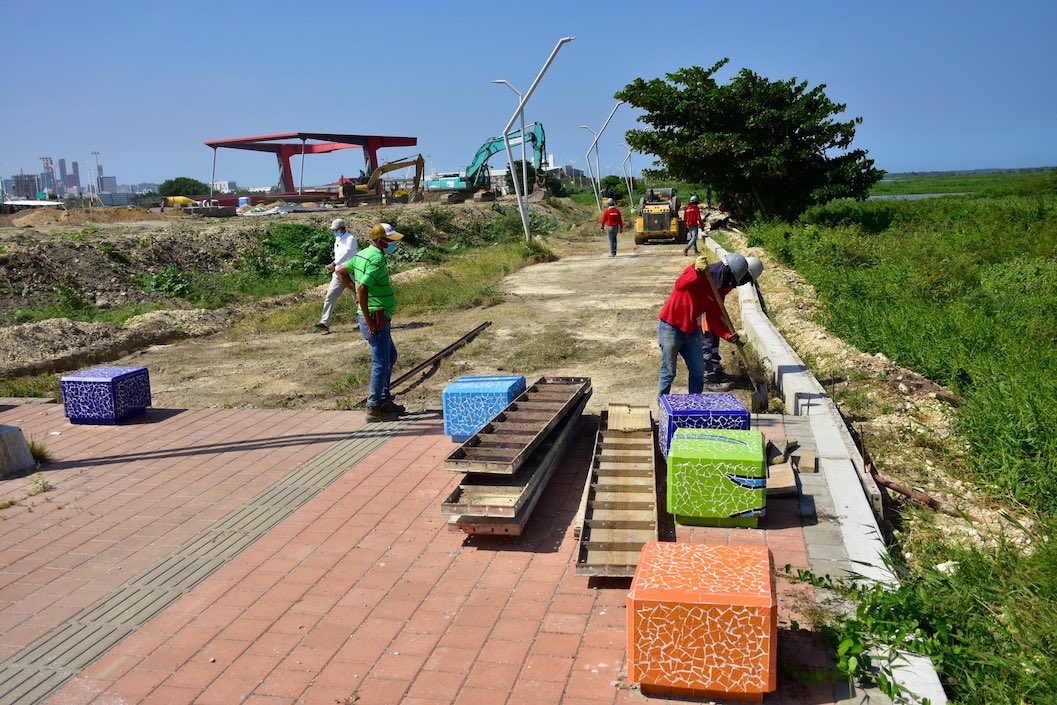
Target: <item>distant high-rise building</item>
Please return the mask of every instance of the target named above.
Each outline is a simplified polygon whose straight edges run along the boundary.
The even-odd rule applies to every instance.
[[[35,199],[38,191],[39,179],[36,175],[18,174],[12,177],[13,182],[10,195],[12,198]]]
[[[59,172],[59,182],[65,187],[67,179],[67,174],[65,158],[61,158],[58,160]]]
[[[100,173],[99,180],[99,193],[118,193],[118,186],[116,176],[104,176]]]
[[[79,173],[79,165],[77,161],[73,161],[71,164],[72,172],[67,183],[67,188],[80,189],[81,185]]]

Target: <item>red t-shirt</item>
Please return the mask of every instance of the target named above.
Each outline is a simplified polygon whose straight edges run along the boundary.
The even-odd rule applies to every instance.
[[[614,226],[622,228],[624,224],[620,210],[614,206],[606,209],[601,216],[601,225],[603,228],[607,226]]]
[[[688,334],[693,333],[698,326],[697,318],[704,314],[707,328],[726,341],[732,334],[723,323],[721,309],[712,292],[712,287],[707,279],[710,273],[697,271],[694,265],[689,265],[676,281],[673,291],[659,314],[659,318]]]

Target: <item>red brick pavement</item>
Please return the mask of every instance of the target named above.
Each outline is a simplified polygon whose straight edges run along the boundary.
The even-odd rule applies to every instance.
[[[595,434],[588,421],[562,468],[544,492],[522,537],[471,537],[449,531],[438,505],[459,480],[442,466],[452,447],[436,418],[416,422],[351,469],[271,531],[50,697],[48,704],[187,703],[202,705],[241,703],[486,704],[553,703],[611,704],[657,702],[624,682],[626,580],[595,582],[575,575],[572,527]],[[0,417],[45,440],[60,460],[47,477],[58,487],[47,510],[15,510],[3,527],[19,538],[5,538],[0,611],[8,653],[137,573],[357,425],[358,413],[227,410],[187,411],[130,435],[127,427],[99,428],[88,434],[55,418],[54,410],[24,407]],[[760,541],[773,549],[777,565],[808,565],[795,499],[769,503],[768,531],[677,528],[676,537],[688,541]],[[831,703],[830,686],[803,686],[780,677],[781,691],[764,699],[769,703]],[[779,651],[795,652],[808,667],[823,663],[818,649],[783,635]],[[798,616],[796,602],[811,595],[779,582],[781,617]],[[51,428],[61,428],[63,436],[46,437]],[[309,434],[308,441],[290,441],[295,434]],[[8,648],[7,630],[18,635]],[[61,580],[62,591],[45,589]],[[142,529],[122,531],[130,521]],[[197,448],[184,456],[176,449]]]

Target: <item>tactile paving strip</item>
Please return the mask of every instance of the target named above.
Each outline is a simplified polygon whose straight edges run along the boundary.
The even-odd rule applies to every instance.
[[[266,533],[353,466],[403,429],[406,422],[373,423],[334,445],[292,471],[277,482],[147,570],[39,639],[0,665],[0,702],[9,705],[30,705],[41,702],[50,694]]]

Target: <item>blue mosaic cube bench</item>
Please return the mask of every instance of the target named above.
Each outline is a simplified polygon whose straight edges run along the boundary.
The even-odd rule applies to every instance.
[[[72,424],[114,424],[141,413],[151,405],[149,375],[146,367],[124,366],[100,366],[79,371],[61,378],[61,391],[66,415]]]
[[[750,426],[749,413],[732,393],[711,393],[709,394],[671,394],[662,396],[660,406],[658,440],[662,454],[667,457],[673,434],[676,428],[694,428],[748,430]]]
[[[444,427],[444,433],[451,436],[454,442],[463,443],[475,434],[516,398],[526,390],[526,381],[524,376],[464,376],[453,381],[442,392]]]

